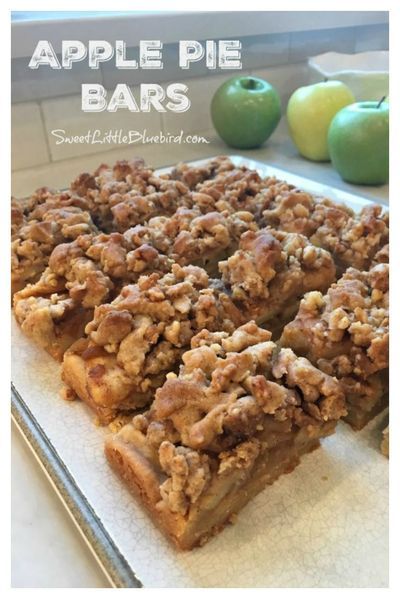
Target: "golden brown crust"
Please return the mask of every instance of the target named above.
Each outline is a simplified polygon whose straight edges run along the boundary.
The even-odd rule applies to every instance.
[[[326,289],[335,278],[335,267],[329,252],[312,245],[303,235],[281,232],[267,228],[256,232],[250,231],[243,234],[240,240],[239,249],[229,258],[219,264],[222,279],[230,291],[232,299],[248,319],[255,319],[260,323],[267,323],[286,309],[289,304],[296,305],[303,293],[311,289]]]
[[[22,291],[16,294],[17,298],[14,309],[15,316],[24,333],[47,351],[55,360],[61,360],[66,349],[78,338],[84,334],[85,325],[89,322],[93,315],[93,310],[84,307],[64,293],[56,292],[42,296],[29,295],[29,286]]]
[[[283,346],[291,347],[297,352],[306,356],[321,369],[340,380],[345,391],[348,403],[374,415],[373,409],[387,393],[386,369],[389,363],[389,315],[388,311],[389,293],[389,266],[381,262],[368,271],[359,271],[350,267],[339,281],[332,285],[325,296],[316,291],[306,294],[300,305],[299,311],[295,319],[285,327],[281,340]]]

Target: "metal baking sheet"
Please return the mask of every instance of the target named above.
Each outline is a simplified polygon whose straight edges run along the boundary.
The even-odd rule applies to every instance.
[[[356,433],[340,422],[336,434],[324,440],[321,448],[306,457],[293,473],[284,476],[257,496],[241,512],[236,524],[227,528],[203,547],[189,552],[179,552],[164,538],[138,500],[132,496],[107,464],[103,452],[103,443],[109,429],[94,426],[92,413],[82,402],[65,402],[60,397],[60,366],[22,334],[13,318],[12,327],[12,412],[14,420],[113,586],[124,587],[388,587],[388,461],[379,452],[380,434],[387,416],[386,411],[374,419],[363,431]],[[233,156],[234,162],[257,169],[262,175],[273,174],[305,190],[343,202],[357,210],[368,204],[368,200],[239,156]]]

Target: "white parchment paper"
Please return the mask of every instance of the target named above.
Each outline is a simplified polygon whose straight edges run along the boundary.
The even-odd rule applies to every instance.
[[[236,524],[227,528],[203,547],[189,552],[179,552],[164,538],[136,498],[132,497],[108,465],[103,454],[103,443],[108,430],[93,425],[93,414],[80,402],[65,402],[60,397],[60,366],[22,334],[17,325],[12,323],[12,376],[15,386],[42,427],[92,507],[144,586],[155,587],[384,587],[388,585],[388,461],[379,451],[380,435],[386,414],[379,415],[363,431],[356,433],[340,422],[336,434],[324,440],[322,448],[304,457],[301,464],[293,473],[284,476],[257,496],[240,514]],[[330,190],[329,197],[345,200],[355,208],[367,202],[361,199],[342,198],[343,193]],[[302,187],[321,193],[306,182]],[[248,166],[260,167],[258,163],[247,161]]]

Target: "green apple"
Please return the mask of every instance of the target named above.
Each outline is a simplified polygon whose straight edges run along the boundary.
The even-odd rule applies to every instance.
[[[301,155],[313,161],[329,161],[329,154],[327,140],[327,136],[330,123],[337,112],[344,107],[355,102],[355,98],[349,88],[343,82],[332,80],[298,88],[290,97],[287,109],[287,117],[290,135]]]
[[[356,184],[375,185],[385,184],[389,177],[389,105],[385,102],[374,102],[355,103],[342,109],[335,117],[330,126],[328,136],[328,142],[331,159],[334,167],[345,181]]]
[[[259,78],[251,76],[242,76],[229,79],[218,88],[213,97],[211,105],[211,115],[213,124],[218,134],[229,146],[242,149],[256,148],[263,144],[270,136],[277,126],[281,116],[281,104],[279,95],[275,88],[267,82]]]

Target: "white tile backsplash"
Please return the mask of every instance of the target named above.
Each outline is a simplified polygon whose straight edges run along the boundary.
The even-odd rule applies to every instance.
[[[125,132],[132,130],[142,132],[145,128],[148,135],[158,135],[161,130],[161,115],[156,110],[149,113],[131,112],[126,109],[120,109],[113,113],[106,111],[95,113],[82,112],[81,107],[81,96],[67,96],[69,97],[50,99],[42,102],[42,108],[51,156],[54,161],[108,151],[121,146],[117,144],[98,144],[57,143],[57,139],[50,131],[60,129],[65,130],[67,136],[85,135],[89,131],[99,130],[100,132],[105,133],[110,130],[117,131],[121,129]],[[139,102],[139,88],[132,88],[133,93],[137,102]]]
[[[36,166],[48,162],[50,158],[48,150],[45,132],[41,116],[39,104],[34,102],[28,102],[12,106],[11,115],[11,153],[12,170]]]
[[[299,62],[307,60],[309,57],[330,51],[337,51],[345,53],[350,53],[354,52],[355,36],[355,28],[330,29],[296,32],[290,34],[289,62]]]
[[[389,50],[388,40],[389,42],[389,28],[387,24],[383,24],[381,25],[372,25],[359,28],[359,31],[356,36],[355,41],[355,52],[360,52],[376,50]]]
[[[289,47],[290,33],[281,33],[279,34],[271,34],[255,36],[250,36],[243,39],[242,56],[243,67],[245,70],[253,68],[272,66],[287,63],[289,59]]]
[[[58,70],[54,70],[47,66],[40,66],[35,70],[28,68],[29,58],[17,58],[12,60],[11,73],[11,78],[12,102],[22,102],[75,94],[80,93],[81,83],[98,83],[102,84],[102,72],[98,70],[89,69],[85,63],[81,62],[74,63],[73,68],[69,70],[62,69]]]

